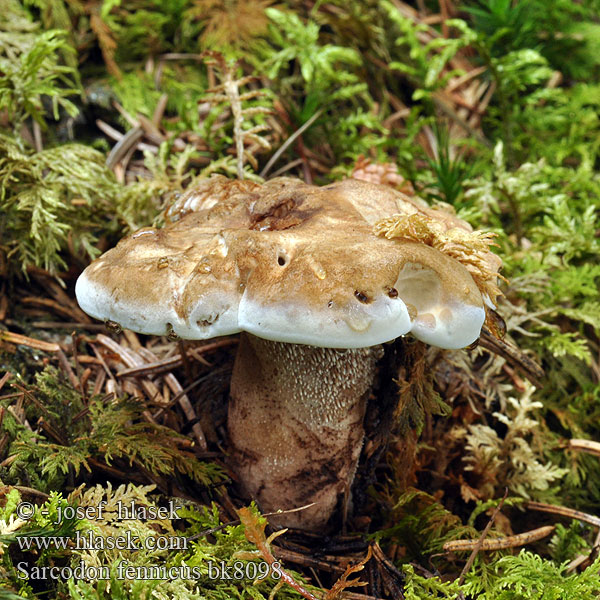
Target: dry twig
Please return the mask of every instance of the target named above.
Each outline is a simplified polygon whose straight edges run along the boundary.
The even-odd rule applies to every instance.
[[[561,506],[547,504],[545,503],[531,501],[526,504],[526,508],[539,511],[562,516],[582,521],[600,528],[600,518],[593,515],[576,510]]]
[[[538,528],[519,534],[492,539],[480,540],[454,540],[444,544],[443,549],[448,552],[466,551],[470,550],[474,552],[480,550],[491,551],[522,546],[540,540],[554,532],[555,526],[550,525]],[[462,573],[459,581],[461,584],[464,577]],[[480,544],[479,548],[475,547]]]
[[[582,439],[571,439],[568,444],[569,449],[586,452],[600,457],[600,443],[588,440]]]
[[[46,352],[56,352],[60,351],[60,346],[56,343],[46,342],[8,331],[0,331],[0,340],[18,345],[22,345]]]

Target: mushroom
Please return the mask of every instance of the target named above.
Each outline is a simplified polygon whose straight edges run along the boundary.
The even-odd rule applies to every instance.
[[[426,343],[455,350],[477,341],[486,316],[485,305],[491,306],[499,292],[495,284],[500,262],[489,250],[491,235],[472,232],[466,222],[388,187],[350,179],[320,188],[289,178],[277,178],[262,184],[213,177],[180,197],[166,212],[168,223],[163,229],[144,228],[126,238],[86,268],[75,285],[78,303],[89,315],[143,333],[198,340],[242,332],[232,376],[228,417],[229,460],[244,492],[256,500],[263,511],[285,510],[312,504],[309,508],[273,517],[274,524],[314,530],[325,526],[343,495],[349,492],[363,443],[363,418],[383,343],[410,333]]]

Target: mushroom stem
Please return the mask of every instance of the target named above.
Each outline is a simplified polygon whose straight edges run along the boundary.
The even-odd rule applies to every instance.
[[[315,503],[311,508],[270,518],[271,524],[313,530],[324,527],[334,511],[342,494],[348,493],[354,476],[364,437],[363,422],[366,403],[381,350],[381,346],[343,350],[269,341],[242,332],[232,378],[228,425],[231,447],[231,464],[238,477],[243,491],[257,501],[264,512],[292,509]]]

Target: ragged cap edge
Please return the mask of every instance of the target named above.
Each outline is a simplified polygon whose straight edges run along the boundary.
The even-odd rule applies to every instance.
[[[89,315],[99,320],[116,323],[123,328],[147,335],[174,335],[183,339],[208,339],[240,332],[237,315],[239,299],[235,298],[228,302],[222,297],[216,294],[213,306],[194,307],[190,313],[188,319],[182,319],[173,306],[168,303],[158,305],[150,303],[144,305],[125,300],[114,301],[114,291],[91,280],[85,270],[76,282],[75,293],[80,307]]]
[[[235,191],[214,206],[212,197],[208,197],[207,220],[190,214],[181,216],[178,222],[162,230],[140,238],[140,231],[128,239],[149,240],[146,254],[161,261],[171,262],[170,253],[183,253],[188,275],[177,272],[153,286],[150,270],[138,273],[139,285],[133,280],[136,266],[130,272],[123,262],[119,262],[120,274],[113,277],[111,265],[104,265],[105,275],[99,280],[94,278],[94,272],[102,258],[88,267],[77,283],[76,294],[82,308],[96,318],[112,321],[137,332],[158,335],[173,334],[186,339],[208,339],[245,330],[263,338],[325,347],[354,348],[379,344],[410,332],[423,341],[444,348],[461,348],[477,340],[485,318],[483,304],[491,301],[489,294],[479,292],[472,277],[458,259],[419,244],[421,251],[409,253],[414,259],[403,258],[400,263],[416,261],[428,251],[436,257],[424,258],[417,271],[424,276],[423,285],[411,293],[399,275],[396,285],[399,293],[393,298],[373,296],[366,305],[345,301],[361,289],[353,286],[346,290],[338,311],[329,310],[327,299],[313,293],[311,304],[303,304],[300,279],[282,291],[295,290],[291,300],[278,295],[269,301],[261,294],[248,295],[246,275],[240,281],[239,260],[228,255],[230,274],[237,273],[231,280],[219,268],[216,280],[194,287],[189,285],[189,273],[198,260],[193,252],[188,254],[194,243],[190,233],[216,224],[225,210],[227,219],[232,219],[230,208],[253,206],[254,191],[246,192],[235,185]],[[294,226],[295,221],[278,216],[266,204],[293,197],[288,190],[298,190],[317,200],[304,206],[322,207],[339,206],[326,223],[316,226],[330,242],[331,223],[336,223],[339,232],[354,231],[356,235],[377,240],[395,250],[407,241],[395,240],[398,222],[383,227],[383,218],[372,233],[365,211],[372,217],[376,212],[378,196],[384,198],[384,208],[398,206],[394,195],[378,186],[352,184],[352,202],[348,202],[343,184],[320,188],[282,180],[270,187],[266,183],[260,198],[267,201],[261,212],[269,217],[268,236],[276,235],[276,225]],[[237,236],[238,227],[249,236],[259,232],[245,231],[244,208],[231,223],[226,236],[229,242]],[[311,235],[315,234],[310,210],[297,212],[300,226],[297,237],[310,226]],[[338,214],[353,212],[348,203],[361,215],[360,223],[355,219],[348,228]],[[258,246],[252,237],[253,260],[258,258]],[[427,296],[421,290],[440,288],[436,294]],[[361,194],[370,192],[374,195],[361,204]],[[374,263],[367,271],[377,275],[380,268]],[[129,241],[124,239],[119,245],[122,256]],[[414,272],[401,271],[404,278],[414,279]],[[123,298],[128,287],[135,300]],[[276,264],[277,256],[272,252],[268,260]],[[165,289],[163,305],[159,297],[161,289]],[[246,265],[243,269],[258,272],[257,268]],[[373,293],[382,287],[378,284],[370,287]],[[186,204],[181,212],[196,209]],[[412,220],[422,217],[413,213],[407,217]],[[321,279],[319,268],[313,271],[317,279]],[[393,283],[397,270],[386,283]],[[172,226],[179,229],[173,239]],[[198,258],[210,247],[198,251]],[[223,238],[225,229],[215,237]],[[279,190],[287,186],[284,196]],[[206,237],[214,242],[215,235]],[[454,235],[450,241],[456,246]],[[320,252],[331,252],[321,247]]]
[[[81,308],[88,314],[98,319],[113,322],[139,333],[155,335],[175,335],[183,339],[207,339],[246,331],[264,339],[332,348],[357,348],[371,346],[390,341],[411,332],[419,340],[442,348],[455,349],[467,346],[478,338],[485,318],[484,307],[462,303],[457,300],[419,305],[418,293],[413,294],[412,303],[407,306],[400,294],[397,298],[382,297],[367,305],[357,303],[343,318],[324,304],[322,311],[312,312],[297,302],[284,302],[266,309],[243,293],[239,299],[215,293],[209,302],[205,299],[190,310],[184,320],[170,304],[139,306],[125,300],[114,301],[114,291],[91,281],[85,271],[76,282],[76,295]],[[396,285],[402,290],[401,274]],[[431,271],[431,277],[437,276]]]

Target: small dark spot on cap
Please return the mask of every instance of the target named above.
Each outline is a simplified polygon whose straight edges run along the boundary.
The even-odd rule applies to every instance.
[[[118,334],[122,332],[122,326],[118,323],[114,321],[108,320],[105,323],[108,329],[112,332]]]
[[[169,261],[168,257],[161,257],[158,261],[158,265],[157,265],[159,269],[163,269],[168,267],[169,265]]]
[[[286,257],[284,255],[280,254],[279,253],[277,260],[278,264],[281,266],[285,266],[287,263]]]
[[[388,296],[391,298],[396,298],[398,297],[398,293],[397,289],[393,288],[389,288],[388,291]]]
[[[168,322],[166,325],[166,334],[168,339],[172,341],[178,340],[181,338],[174,332],[172,324]]]
[[[371,302],[371,299],[364,293],[357,290],[354,292],[354,296],[362,303],[367,304]]]
[[[208,327],[208,326],[213,324],[219,319],[220,315],[218,314],[214,314],[205,319],[201,319],[196,321],[197,325],[201,327]]]

